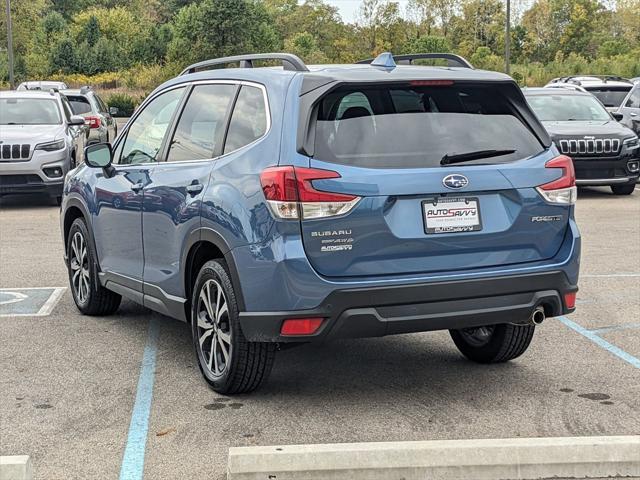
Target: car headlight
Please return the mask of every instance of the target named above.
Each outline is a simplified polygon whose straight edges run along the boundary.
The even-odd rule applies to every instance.
[[[65,141],[63,140],[59,140],[57,141],[40,144],[36,146],[35,150],[40,150],[49,152],[63,149],[65,146]]]
[[[635,149],[639,147],[640,146],[640,142],[638,137],[636,136],[637,137],[632,137],[628,138],[623,141],[623,145],[629,150]]]

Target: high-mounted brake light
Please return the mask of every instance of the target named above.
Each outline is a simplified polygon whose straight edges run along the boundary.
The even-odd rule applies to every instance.
[[[86,117],[85,118],[85,125],[88,125],[90,129],[92,129],[99,128],[101,125],[101,121],[100,117],[96,116],[88,116]]]
[[[341,178],[337,172],[326,170],[288,166],[266,168],[261,174],[261,183],[265,197],[273,213],[277,218],[288,219],[307,219],[322,218],[346,214],[358,203],[360,197],[352,195],[322,191],[313,188],[312,181],[326,179]]]
[[[570,205],[575,204],[577,193],[575,173],[573,162],[571,158],[565,155],[561,155],[546,162],[545,168],[562,169],[562,175],[557,179],[537,187],[538,192],[548,203]]]
[[[454,80],[414,80],[409,82],[411,86],[450,86],[454,84]]]

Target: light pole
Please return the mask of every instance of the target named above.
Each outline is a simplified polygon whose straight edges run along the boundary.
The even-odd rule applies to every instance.
[[[510,0],[506,0],[506,27],[505,50],[505,70],[507,74],[510,74],[510,42],[511,44],[510,31],[511,2]]]
[[[10,89],[15,89],[14,72],[13,44],[12,31],[12,24],[11,17],[10,0],[6,0],[7,33],[7,44],[8,56],[9,78]]]

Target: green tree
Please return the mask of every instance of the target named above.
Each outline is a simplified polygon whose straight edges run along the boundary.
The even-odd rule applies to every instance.
[[[193,3],[181,9],[176,16],[173,25],[173,37],[169,45],[167,56],[169,60],[185,64],[209,58],[252,52],[267,51],[272,49],[275,45],[262,43],[265,37],[261,35],[267,27],[270,20],[262,8],[247,0],[203,0],[197,3]]]
[[[65,38],[55,45],[50,54],[49,61],[51,71],[65,73],[76,73],[79,63],[75,45],[71,38]]]
[[[423,36],[421,37],[415,38],[408,42],[404,50],[408,53],[441,53],[448,52],[452,50],[451,44],[447,38],[440,36]]]
[[[82,35],[89,47],[93,47],[97,43],[100,36],[100,27],[97,19],[95,15],[91,15],[88,21],[85,25],[83,30]]]

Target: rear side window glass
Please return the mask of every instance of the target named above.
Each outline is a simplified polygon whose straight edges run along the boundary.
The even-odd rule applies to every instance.
[[[90,103],[88,99],[82,96],[67,96],[72,110],[74,114],[79,115],[89,113],[91,112],[91,107]]]
[[[607,107],[618,107],[621,105],[631,88],[632,87],[592,87],[586,89],[595,96]]]
[[[228,153],[251,143],[264,135],[267,129],[267,115],[264,96],[262,90],[256,87],[246,86],[242,86],[236,102],[229,127],[225,144],[224,152]]]
[[[178,122],[170,147],[167,161],[186,161],[212,158],[217,146],[221,145],[224,133],[225,116],[236,90],[236,85],[230,85],[216,84],[214,85],[196,85],[191,93]]]
[[[626,107],[633,108],[640,108],[640,88],[636,88],[635,90],[630,96],[626,104]]]
[[[541,153],[543,146],[527,125],[523,123],[514,109],[503,86],[454,84],[433,86],[343,87],[330,93],[320,101],[315,132],[315,158],[329,162],[371,168],[407,168],[440,167],[442,158],[480,151],[498,151],[511,152],[468,161],[464,164],[506,163]],[[354,98],[360,99],[356,105]]]

